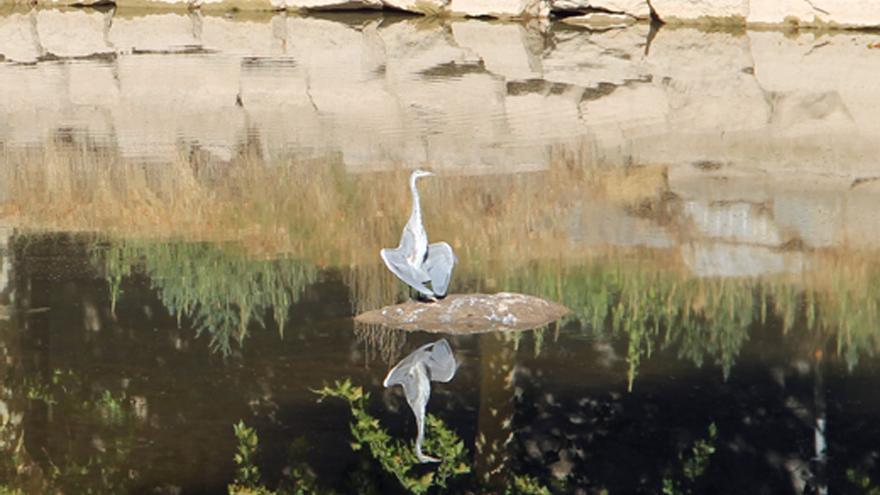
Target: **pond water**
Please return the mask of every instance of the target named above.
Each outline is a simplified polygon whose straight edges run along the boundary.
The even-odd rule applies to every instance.
[[[553,24],[521,24],[357,14],[314,16],[8,9],[0,13],[0,237],[0,488],[31,493],[223,493],[241,474],[241,420],[260,438],[250,465],[268,487],[307,479],[336,493],[398,493],[404,488],[368,448],[353,451],[350,404],[314,391],[346,379],[371,395],[361,406],[394,438],[411,443],[417,428],[400,390],[383,390],[382,379],[397,360],[438,335],[355,326],[353,315],[406,299],[407,293],[379,261],[378,249],[396,244],[408,213],[407,171],[425,165],[438,173],[420,183],[429,238],[449,241],[460,259],[451,286],[455,293],[515,291],[565,303],[573,312],[548,327],[510,334],[446,335],[461,366],[452,382],[434,384],[428,409],[463,441],[466,470],[434,492],[557,493],[863,493],[880,486],[877,382],[880,308],[879,91],[876,34],[676,29],[644,25],[601,33]],[[408,473],[412,481],[438,468],[424,464]]]

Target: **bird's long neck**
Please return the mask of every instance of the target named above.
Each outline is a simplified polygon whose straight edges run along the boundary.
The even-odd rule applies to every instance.
[[[416,184],[416,177],[412,177],[410,180],[410,187],[412,195],[412,211],[408,223],[414,227],[422,227],[422,222],[420,204],[420,198]]]

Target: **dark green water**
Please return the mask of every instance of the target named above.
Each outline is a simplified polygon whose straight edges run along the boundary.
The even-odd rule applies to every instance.
[[[124,277],[106,259],[111,246],[90,236],[16,234],[12,236],[6,255],[10,283],[3,293],[9,318],[0,323],[4,410],[3,449],[10,453],[0,466],[8,485],[27,488],[40,479],[66,493],[222,493],[233,479],[236,442],[231,425],[241,420],[256,430],[260,440],[256,461],[266,485],[275,486],[292,462],[307,464],[322,487],[344,493],[367,491],[367,479],[381,493],[398,492],[400,486],[364,453],[351,451],[348,405],[332,398],[319,403],[311,390],[347,377],[373,395],[367,408],[393,436],[411,441],[416,427],[399,390],[382,390],[381,382],[392,361],[436,336],[355,331],[350,290],[342,273],[308,268],[294,260],[244,262],[217,246],[164,244],[146,248]],[[598,326],[575,316],[547,329],[514,336],[447,336],[462,366],[452,383],[435,385],[429,408],[463,439],[472,473],[455,478],[447,491],[502,492],[514,475],[527,475],[557,493],[661,493],[665,481],[679,493],[796,493],[826,488],[835,493],[859,493],[854,478],[876,476],[879,401],[875,392],[878,363],[869,349],[857,349],[858,363],[837,357],[835,338],[808,329],[805,304],[797,304],[794,322],[787,325],[776,311],[741,322],[730,350],[714,344],[720,320],[703,315],[681,338],[664,328],[643,338],[654,350],[640,358],[632,391],[628,393],[628,359],[638,330],[615,332],[612,313]],[[212,344],[222,332],[239,332],[243,325],[223,309],[228,304],[241,316],[238,288],[215,277],[210,289],[196,289],[213,266],[251,281],[252,309],[241,344],[233,337],[227,353]],[[189,266],[177,257],[177,270],[160,270],[156,253],[173,245],[190,254]],[[693,480],[685,473],[701,440],[715,449]],[[283,337],[279,335],[275,308],[259,298],[261,289],[286,302]],[[817,457],[817,425],[822,422],[827,451]],[[760,313],[760,289],[744,288]],[[646,302],[644,318],[661,320]],[[612,293],[609,305],[613,314],[618,297]],[[714,423],[717,439],[708,433]]]

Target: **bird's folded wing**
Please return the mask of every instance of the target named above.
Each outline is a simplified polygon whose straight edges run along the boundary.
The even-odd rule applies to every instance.
[[[390,248],[385,248],[380,251],[380,255],[386,265],[398,278],[419,292],[429,297],[434,297],[434,292],[423,284],[430,279],[430,275],[423,270],[412,266],[406,259],[406,257],[399,248],[394,249]]]
[[[429,353],[425,362],[429,373],[430,379],[434,381],[445,382],[449,382],[454,376],[458,366],[451,349],[448,343],[444,338],[424,347]]]
[[[457,260],[450,245],[444,242],[437,242],[429,245],[426,259],[423,266],[430,277],[432,290],[436,294],[443,297],[447,292],[453,268]]]
[[[451,349],[445,338],[440,340],[424,345],[415,350],[400,361],[389,371],[383,382],[384,388],[399,384],[406,388],[414,385],[411,371],[415,366],[424,365],[431,380],[435,381],[446,382],[450,381],[454,376],[458,366]]]

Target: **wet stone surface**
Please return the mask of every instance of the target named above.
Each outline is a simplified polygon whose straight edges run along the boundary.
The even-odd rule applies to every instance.
[[[362,324],[379,325],[390,328],[406,330],[421,330],[429,332],[457,334],[468,334],[498,331],[518,331],[532,329],[554,322],[570,311],[564,306],[538,297],[522,294],[502,292],[495,294],[452,294],[437,302],[426,303],[411,300],[403,303],[363,313],[356,317],[355,321]]]

